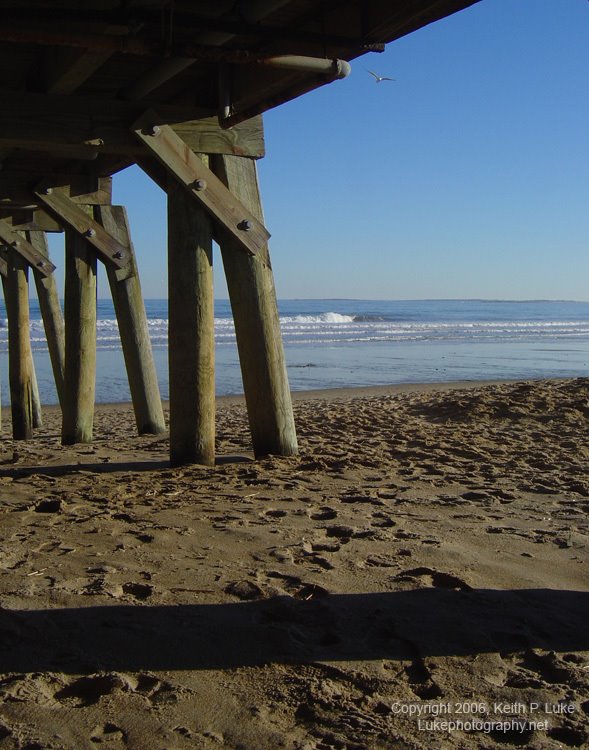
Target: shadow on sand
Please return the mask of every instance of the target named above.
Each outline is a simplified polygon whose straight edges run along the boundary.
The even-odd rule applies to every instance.
[[[151,606],[147,604],[80,607],[76,609],[16,610],[0,609],[0,672],[56,671],[87,674],[102,670],[183,670],[222,669],[276,663],[353,660],[404,660],[424,656],[457,656],[497,651],[504,653],[536,648],[557,651],[589,650],[589,592],[538,589],[516,590],[462,590],[431,588],[385,593],[325,595],[310,588],[307,600],[284,596],[238,603]]]
[[[103,463],[95,462],[42,466],[34,466],[7,468],[0,469],[0,477],[10,477],[14,479],[22,479],[42,475],[58,477],[83,472],[101,474],[105,473],[155,471],[163,469],[169,469],[171,465],[169,460],[146,460],[142,461],[127,461],[119,462],[111,461]],[[252,463],[254,459],[251,455],[245,454],[217,455],[215,461],[216,466],[239,463]]]

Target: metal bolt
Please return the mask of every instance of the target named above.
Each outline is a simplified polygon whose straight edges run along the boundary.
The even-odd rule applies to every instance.
[[[88,228],[85,233],[85,236],[89,238],[92,238],[96,236],[96,230],[93,228]]]
[[[157,137],[161,133],[161,129],[159,126],[156,125],[147,127],[145,131],[147,135],[149,135],[153,137]]]
[[[37,263],[37,267],[42,268],[45,266],[45,262],[44,261],[40,261]]]
[[[123,255],[120,251],[117,251],[113,253],[112,257],[116,259],[120,259],[124,256]]]
[[[52,194],[53,191],[51,187],[45,187],[39,192],[44,195],[48,195]]]
[[[202,179],[198,179],[194,180],[191,186],[194,190],[198,191],[202,191],[206,189],[207,185],[206,180]]]
[[[19,240],[16,240],[11,243],[13,248],[18,248],[20,245],[21,244]]]
[[[253,228],[253,223],[249,220],[245,219],[239,223],[238,228],[244,231],[251,231]]]

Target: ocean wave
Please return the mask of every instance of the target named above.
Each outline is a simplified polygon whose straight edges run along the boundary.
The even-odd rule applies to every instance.
[[[317,345],[339,343],[424,341],[478,341],[545,340],[552,338],[569,339],[589,336],[589,320],[570,319],[514,320],[401,320],[376,314],[372,315],[351,315],[332,310],[324,313],[287,315],[280,318],[282,334],[286,345],[312,344]],[[121,347],[116,317],[110,316],[97,320],[97,346],[104,349]],[[235,326],[231,316],[215,317],[215,339],[219,345],[235,345]],[[163,317],[148,319],[148,329],[153,346],[160,348],[168,343],[168,320]],[[30,327],[32,347],[37,350],[47,347],[42,320],[32,319]],[[6,319],[0,319],[0,347],[6,351],[7,341]]]
[[[336,312],[327,312],[316,315],[301,315],[280,317],[280,322],[284,324],[289,324],[293,323],[302,324],[341,323],[353,323],[355,319],[355,316],[341,314]]]

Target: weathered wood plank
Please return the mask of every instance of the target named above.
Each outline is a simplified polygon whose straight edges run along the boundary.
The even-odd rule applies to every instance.
[[[168,192],[169,334],[170,458],[172,465],[188,463],[215,464],[215,419],[214,334],[212,256],[212,230],[210,218],[200,205],[191,199],[182,186],[171,180]]]
[[[2,277],[6,277],[8,273],[7,254],[9,250],[8,246],[4,245],[0,245],[0,274]]]
[[[234,321],[250,427],[256,456],[269,454],[292,455],[297,453],[297,440],[279,321],[273,276],[267,245],[255,258],[239,252],[231,238],[226,237],[220,245]],[[229,156],[213,157],[211,166],[240,200],[262,220],[263,216],[255,164],[252,160]]]
[[[112,56],[113,52],[109,50],[76,50],[65,48],[58,49],[49,48],[45,56],[44,75],[44,87],[47,94],[67,94],[75,91],[103,65]]]
[[[51,216],[45,211],[38,209],[0,208],[0,219],[4,221],[16,231],[63,232],[63,227]]]
[[[41,315],[43,320],[45,333],[59,402],[63,410],[65,388],[64,383],[65,361],[65,335],[63,315],[55,275],[45,276],[33,268],[33,273]],[[35,248],[49,259],[49,254],[46,235],[42,232],[28,232],[28,239]]]
[[[51,152],[60,149],[82,159],[94,159],[98,153],[138,156],[145,151],[129,129],[130,124],[136,121],[146,109],[144,103],[102,98],[25,93],[3,92],[2,107],[0,114],[0,148],[22,148]],[[158,106],[159,125],[167,124],[176,130],[190,149],[197,152],[233,154],[261,158],[265,154],[262,118],[257,116],[229,130],[220,129],[216,116],[197,107]]]
[[[34,360],[31,349],[31,372],[32,394],[32,408],[33,428],[38,428],[43,425],[42,408]]]
[[[13,229],[8,223],[0,219],[0,240],[4,243],[8,245],[27,262],[41,273],[45,275],[50,275],[55,270],[55,266],[32,245],[18,232]]]
[[[7,170],[0,172],[0,205],[7,203],[11,205],[15,204],[34,207],[37,202],[33,193],[34,188],[49,188],[58,189],[72,201],[78,204],[110,204],[112,200],[112,178],[78,174],[53,174],[49,175],[28,171]]]
[[[29,328],[28,265],[22,256],[11,250],[8,254],[8,265],[7,276],[2,278],[8,322],[9,374],[13,439],[18,440],[28,440],[32,438],[34,422],[33,407],[33,390],[32,355]]]
[[[188,146],[168,126],[152,124],[158,120],[152,117],[150,112],[133,125],[136,135],[174,178],[180,182],[190,193],[240,246],[250,254],[255,254],[266,244],[270,235],[261,221],[240,202]]]
[[[96,222],[86,210],[72,201],[63,193],[59,190],[50,190],[44,193],[42,188],[35,191],[35,194],[44,205],[69,227],[83,236],[94,248],[105,262],[120,268],[126,266],[129,261],[129,250],[106,231],[100,223]]]
[[[95,393],[96,359],[96,254],[88,241],[76,231],[69,228],[66,232],[64,316],[65,324],[65,357],[63,418],[62,425],[62,445],[92,442]]]
[[[147,319],[133,246],[131,240],[126,213],[123,206],[97,206],[95,210],[95,216],[108,232],[128,248],[129,256],[129,272],[119,279],[119,272],[107,264],[106,269],[119,329],[137,427],[139,434],[160,434],[166,429],[156,370],[148,328]]]

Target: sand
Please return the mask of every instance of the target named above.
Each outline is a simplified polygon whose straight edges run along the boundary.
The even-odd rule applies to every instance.
[[[245,411],[240,398],[221,400],[218,415],[218,466],[168,468],[166,437],[136,437],[129,406],[98,407],[94,443],[65,449],[59,445],[59,412],[47,409],[44,426],[32,443],[12,443],[5,412],[0,471],[0,746],[1,750],[114,749],[350,750],[396,748],[569,748],[589,744],[589,432],[589,379],[353,390],[299,395],[294,399],[301,455],[252,461]]]

